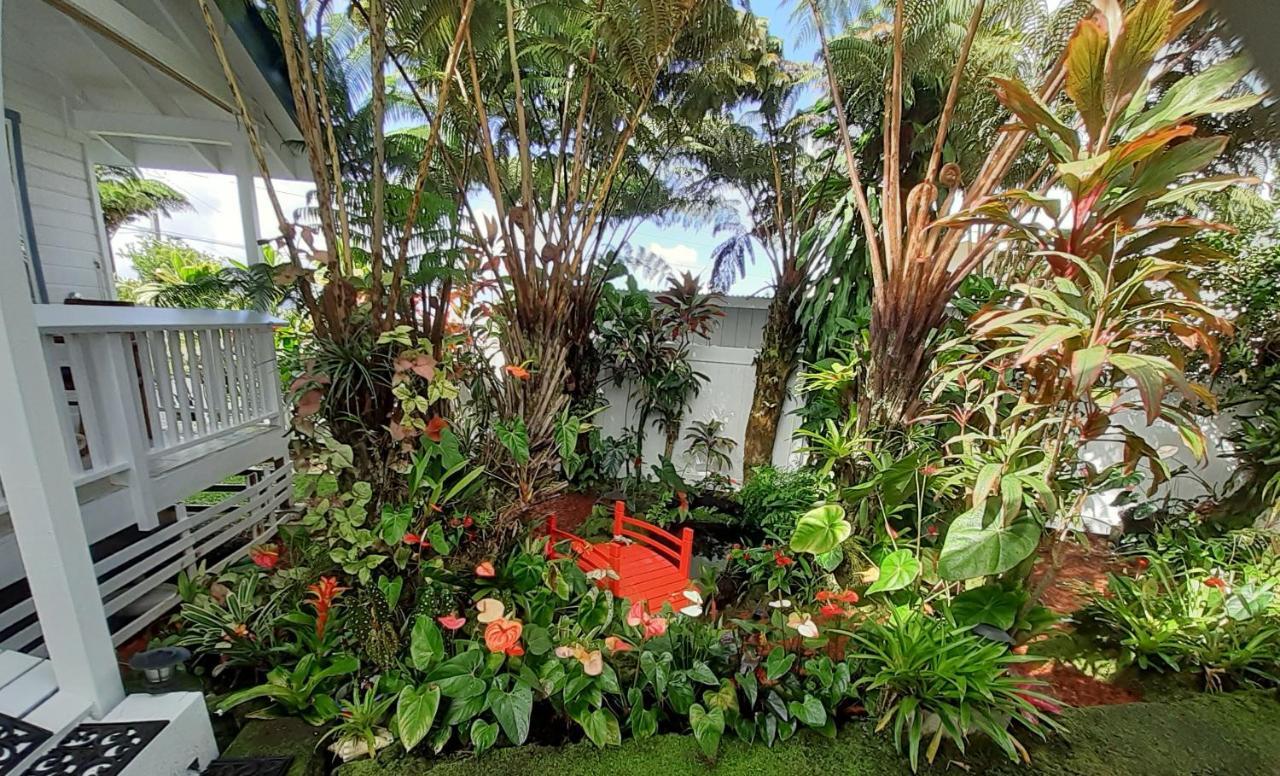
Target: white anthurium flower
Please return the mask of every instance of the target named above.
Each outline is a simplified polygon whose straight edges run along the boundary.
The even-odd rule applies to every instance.
[[[789,599],[779,599],[768,602],[768,604],[771,608],[780,609],[786,609],[791,607],[792,603]]]
[[[788,618],[787,625],[805,638],[817,638],[819,634],[817,626],[808,613],[794,612]]]
[[[690,589],[683,591],[683,597],[691,603],[679,610],[681,614],[692,617],[700,616],[703,612],[703,598],[697,590]]]

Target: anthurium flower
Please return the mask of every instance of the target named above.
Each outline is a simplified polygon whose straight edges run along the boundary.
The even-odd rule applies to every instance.
[[[448,630],[455,631],[461,628],[466,623],[466,619],[453,612],[448,615],[441,616],[437,618],[439,623]]]
[[[271,570],[275,568],[279,561],[280,555],[278,547],[274,544],[266,544],[250,548],[249,553],[249,557],[255,565],[267,570]]]
[[[516,620],[508,620],[500,618],[489,622],[484,631],[484,638],[486,646],[492,653],[505,652],[518,643],[522,633],[522,623]]]
[[[667,631],[668,622],[664,617],[651,617],[645,622],[644,631],[646,637],[654,637],[664,635]]]
[[[1215,576],[1204,579],[1204,585],[1210,587],[1216,588],[1220,590],[1225,590],[1227,585],[1225,581],[1222,578]]]
[[[518,365],[504,365],[504,370],[513,377],[519,380],[524,380],[529,378],[530,374],[528,370],[522,366]]]
[[[641,625],[647,616],[644,601],[637,601],[632,603],[627,615],[626,620],[627,624],[633,627]]]
[[[837,603],[829,602],[822,605],[819,610],[820,617],[828,618],[843,617],[846,613],[844,608]]]
[[[626,618],[627,624],[633,627],[643,627],[645,637],[661,636],[667,632],[667,620],[662,617],[653,616],[648,613],[645,601],[637,601],[631,605]]]
[[[477,602],[476,607],[478,614],[476,620],[483,624],[488,624],[503,618],[505,614],[505,608],[502,602],[493,598],[484,598]]]
[[[807,638],[816,638],[819,634],[817,625],[807,613],[797,612],[793,612],[788,616],[787,625],[801,635]]]
[[[523,656],[525,652],[524,648],[518,643],[517,643],[505,649],[504,651],[506,655],[513,657]]]
[[[768,602],[769,607],[777,609],[784,609],[792,607],[792,602],[788,599],[778,599]]]
[[[603,671],[604,664],[602,654],[600,650],[595,650],[587,651],[580,648],[578,652],[575,656],[583,666],[583,672],[588,676],[599,676]]]
[[[573,646],[559,646],[555,648],[554,654],[559,658],[564,659],[574,657],[575,649]]]
[[[401,540],[406,544],[421,547],[422,549],[426,549],[430,547],[430,542],[425,538],[417,534],[410,532],[406,532]]]
[[[437,415],[431,418],[426,425],[425,434],[431,441],[440,442],[442,438],[442,432],[449,427],[448,421]]]
[[[605,647],[611,652],[623,652],[632,651],[633,647],[626,641],[616,636],[608,636],[604,641]]]
[[[683,597],[690,602],[679,610],[681,614],[692,617],[700,616],[703,612],[703,598],[697,590],[692,589],[683,591]]]
[[[791,565],[795,562],[794,559],[786,555],[779,551],[774,551],[774,559],[777,566],[782,567]]]
[[[474,570],[476,576],[484,578],[492,578],[496,576],[496,572],[493,563],[489,561],[484,561],[477,565]]]

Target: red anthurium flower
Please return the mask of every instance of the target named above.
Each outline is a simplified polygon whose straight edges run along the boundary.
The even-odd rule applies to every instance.
[[[1137,567],[1141,570],[1145,570],[1149,567],[1150,563],[1148,558],[1144,557],[1137,558]]]
[[[463,528],[470,528],[474,523],[474,519],[469,515],[463,518],[462,523]]]
[[[1223,591],[1226,587],[1225,581],[1219,577],[1214,576],[1206,579],[1203,583],[1207,586],[1216,588]]]
[[[426,538],[412,532],[408,532],[403,536],[402,541],[406,544],[415,545],[425,549],[430,547],[430,543]]]
[[[493,578],[496,576],[496,572],[493,563],[489,561],[484,561],[477,565],[474,570],[475,575],[482,578]]]
[[[822,605],[819,609],[819,614],[825,618],[832,618],[844,616],[846,612],[838,603],[830,602]]]
[[[325,628],[333,601],[348,588],[339,586],[336,577],[326,576],[308,587],[308,592],[311,597],[310,602],[316,611],[316,634],[318,638],[323,638]]]
[[[523,656],[525,652],[524,648],[518,643],[509,647],[504,651],[506,655],[514,657]]]
[[[776,565],[783,567],[788,566],[794,563],[794,559],[785,555],[779,551],[774,551],[774,558]]]
[[[931,525],[927,527],[926,532],[929,537],[933,538],[937,537],[939,533],[939,528],[935,525]]]
[[[519,380],[524,380],[529,378],[530,374],[528,370],[522,366],[516,365],[504,365],[504,370],[513,377]]]
[[[846,590],[838,594],[837,599],[842,602],[850,604],[856,604],[860,599],[858,594],[854,591],[850,590]]]
[[[820,602],[831,601],[835,594],[831,591],[823,590],[817,592],[815,598]]]
[[[466,619],[457,615],[456,613],[449,613],[451,614],[438,617],[438,622],[449,631],[455,631],[459,629],[466,623]]]
[[[276,567],[280,559],[279,548],[274,544],[268,544],[252,547],[249,551],[249,556],[254,564],[266,570],[271,570]]]
[[[512,647],[517,645],[522,633],[522,622],[500,618],[489,623],[486,627],[484,633],[485,646],[493,653],[506,652]]]
[[[442,432],[449,427],[448,421],[437,415],[431,418],[426,425],[425,434],[431,440],[437,442],[441,441],[442,437]]]

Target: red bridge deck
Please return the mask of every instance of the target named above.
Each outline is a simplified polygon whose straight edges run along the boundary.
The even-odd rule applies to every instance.
[[[612,591],[615,596],[633,601],[646,601],[650,612],[658,612],[667,601],[678,609],[685,603],[682,594],[688,587],[692,552],[693,530],[686,527],[678,537],[654,525],[625,515],[625,503],[616,500],[614,511],[613,540],[605,543],[592,543],[558,527],[555,514],[548,515],[547,529],[552,549],[561,542],[568,541],[571,552],[578,557],[578,566],[585,572],[610,569],[618,578],[604,577],[597,584]]]

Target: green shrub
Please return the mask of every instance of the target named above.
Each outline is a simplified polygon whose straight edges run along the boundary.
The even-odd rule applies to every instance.
[[[1059,710],[1050,699],[1036,692],[1026,679],[1009,674],[1011,665],[1041,658],[1011,654],[1005,644],[987,640],[942,618],[900,609],[884,624],[869,620],[851,636],[862,651],[852,657],[855,672],[861,675],[854,683],[867,699],[868,708],[879,714],[878,730],[889,730],[899,751],[905,750],[914,771],[918,768],[922,746],[927,760],[932,763],[944,739],[950,739],[962,752],[971,733],[981,733],[995,743],[1012,762],[1024,758],[1026,749],[1011,731],[1016,724],[1043,739],[1046,730],[1058,727],[1049,715]]]
[[[1142,669],[1163,672],[1201,671],[1207,689],[1220,689],[1225,684],[1273,684],[1280,681],[1280,602],[1274,594],[1275,578],[1260,574],[1254,565],[1235,568],[1183,566],[1187,556],[1179,554],[1173,561],[1157,554],[1140,561],[1144,567],[1137,577],[1110,575],[1107,593],[1095,595],[1076,617],[1103,645],[1119,649],[1122,662],[1134,664]]]
[[[783,470],[770,466],[755,468],[739,492],[738,497],[743,509],[743,519],[746,524],[759,526],[768,533],[778,537],[789,537],[793,531],[797,518],[821,500],[821,478],[817,472],[809,470]]]

